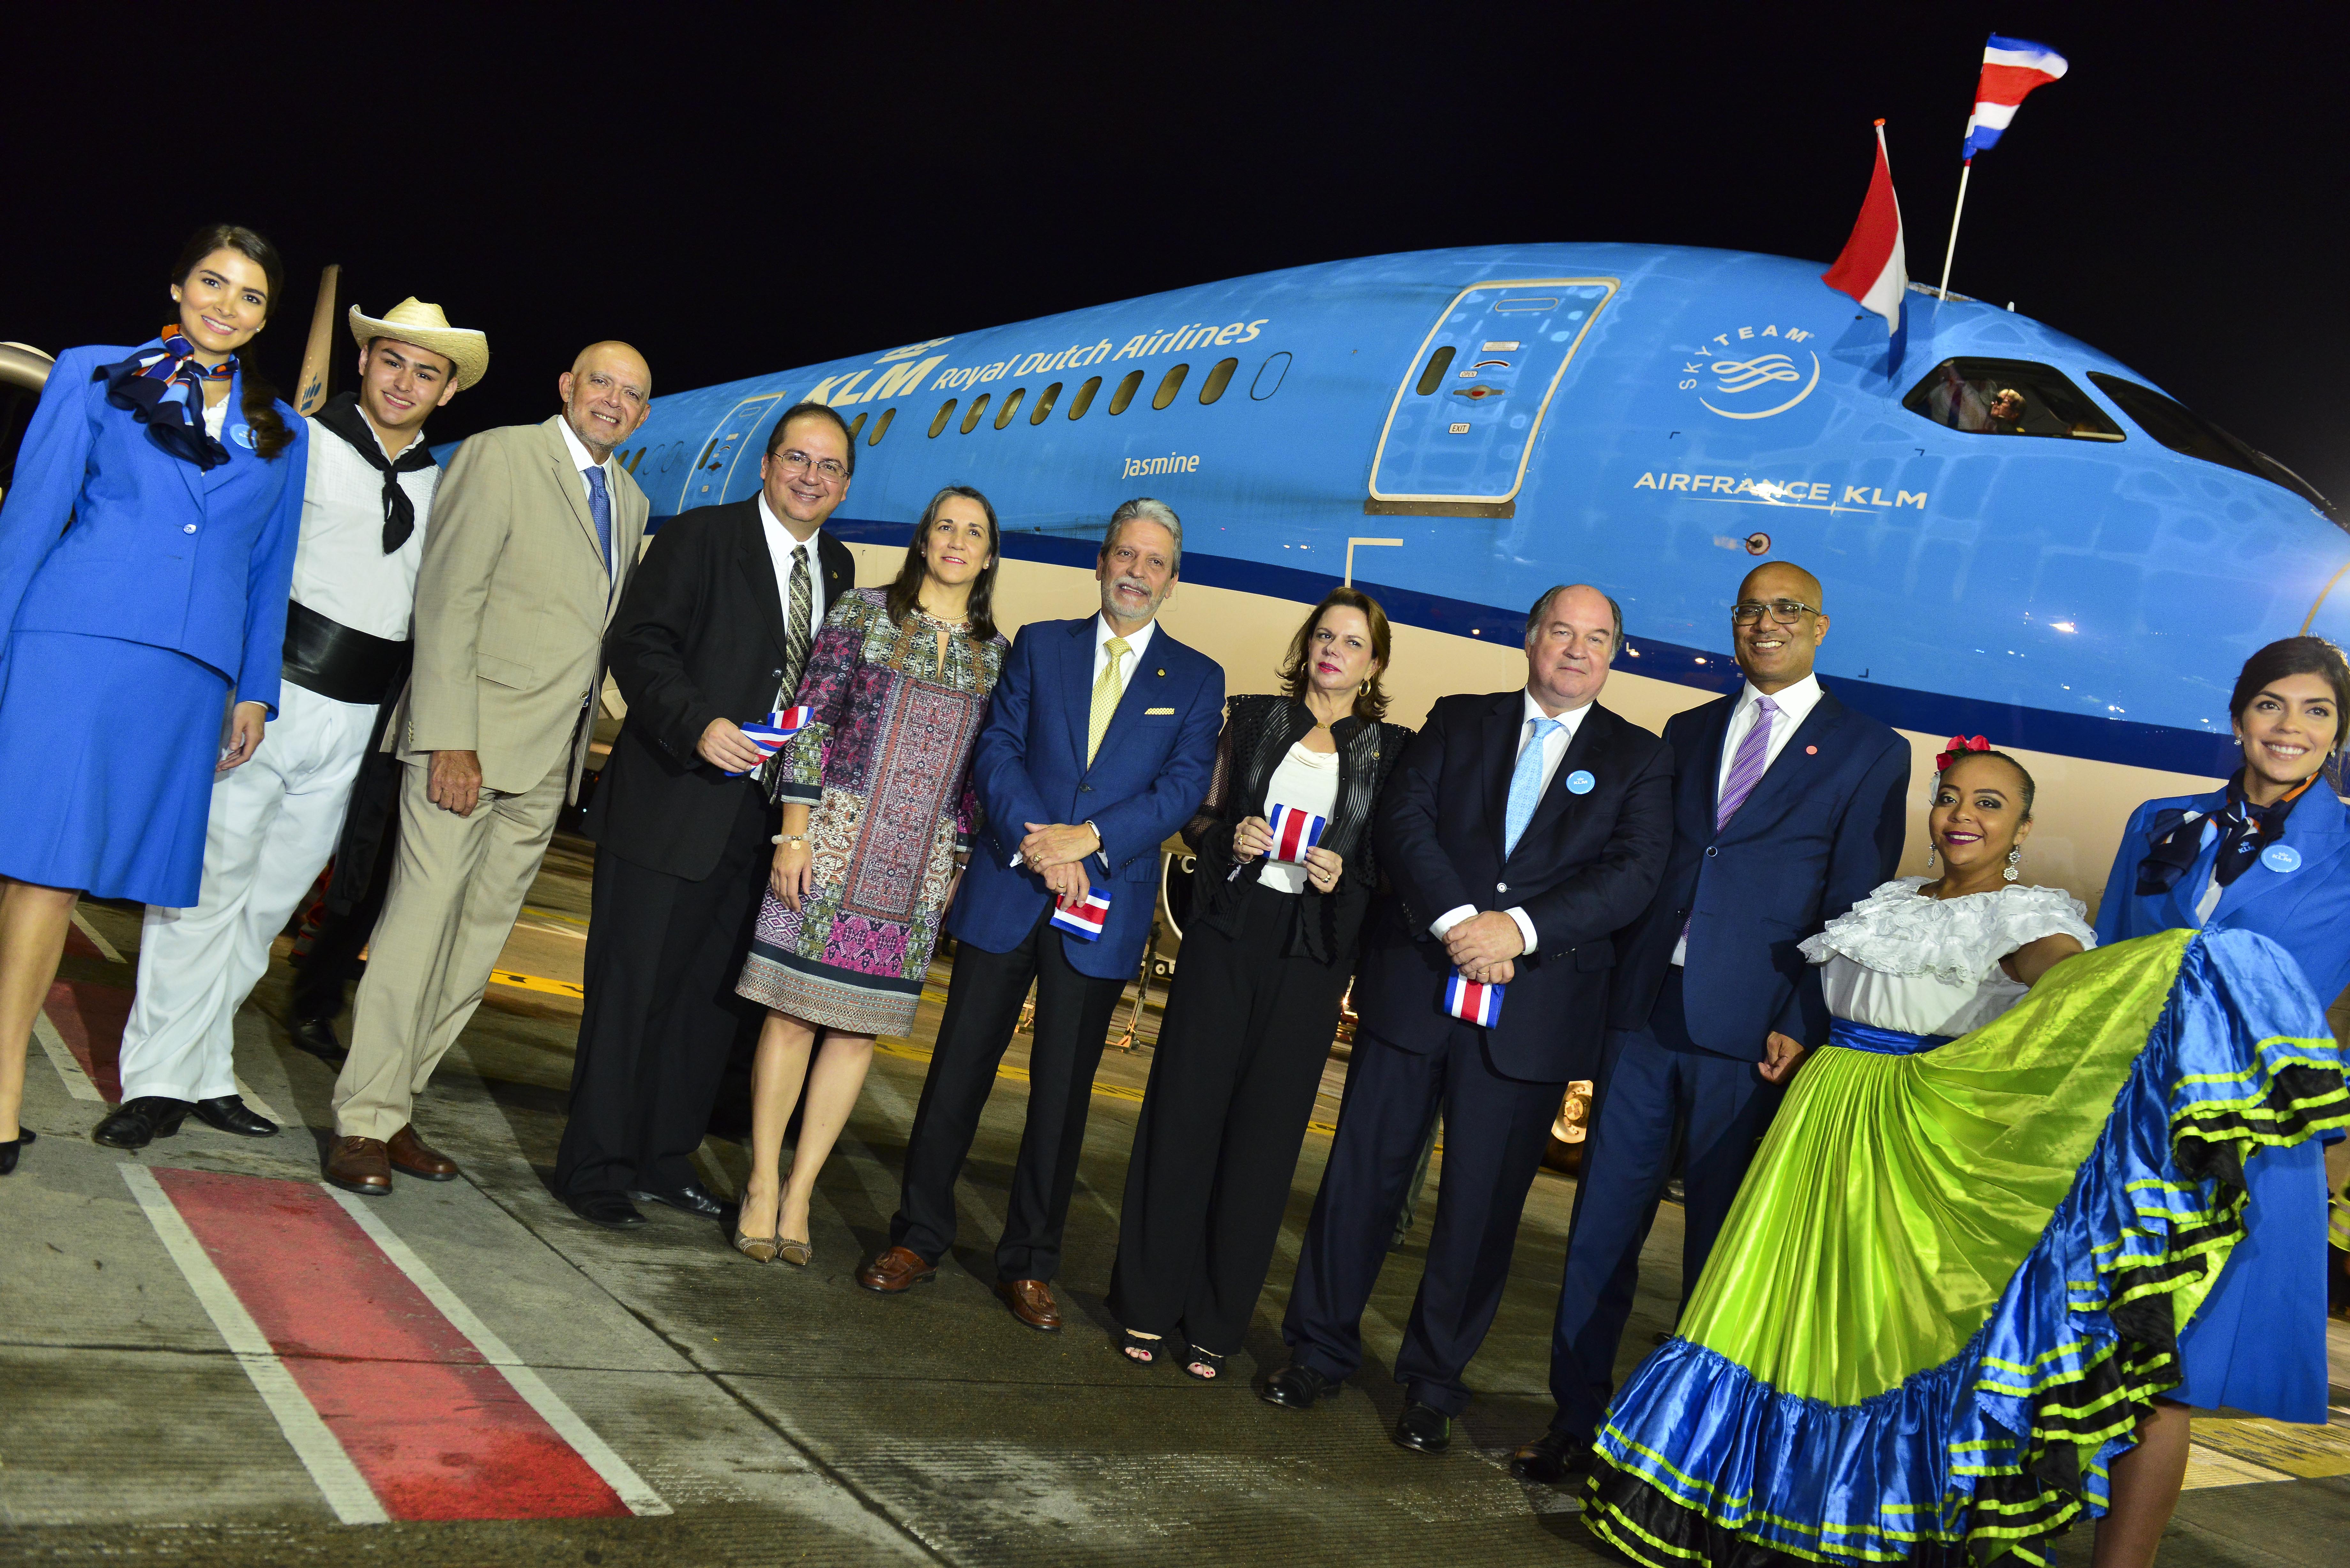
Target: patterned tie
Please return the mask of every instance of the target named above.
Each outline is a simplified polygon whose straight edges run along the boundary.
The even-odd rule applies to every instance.
[[[1742,741],[1721,789],[1717,808],[1717,832],[1732,817],[1759,782],[1765,770],[1768,748],[1778,707],[1770,696],[1759,696],[1755,720]]]
[[[1511,781],[1505,816],[1505,857],[1514,850],[1537,807],[1541,794],[1547,736],[1564,727],[1561,721],[1546,718],[1531,719],[1532,734],[1518,754]]]
[[[591,514],[595,522],[608,576],[614,573],[610,503],[605,472],[600,464],[583,470],[588,486]]]
[[[791,698],[796,693],[811,642],[812,602],[812,584],[805,547],[793,549],[794,562],[789,580],[789,604],[786,620],[785,662],[783,683],[775,706],[779,709],[791,706]]]
[[[1108,655],[1102,673],[1093,689],[1089,713],[1087,762],[1090,767],[1122,695],[1124,683],[1120,677],[1121,660],[1131,650],[1125,639],[1114,637],[1105,645]]]

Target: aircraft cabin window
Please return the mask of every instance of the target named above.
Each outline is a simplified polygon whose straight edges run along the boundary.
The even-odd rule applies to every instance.
[[[1154,410],[1163,410],[1170,406],[1176,397],[1188,373],[1188,362],[1173,366],[1167,373],[1151,400]]]
[[[1254,400],[1265,400],[1274,396],[1285,378],[1286,371],[1292,360],[1292,355],[1286,351],[1278,351],[1266,358],[1253,381],[1249,395]]]
[[[990,394],[980,394],[971,404],[960,427],[962,433],[968,435],[975,429],[984,415],[990,398]]]
[[[1038,400],[1029,417],[1029,422],[1033,425],[1041,425],[1050,415],[1064,384],[1059,382],[1050,383],[1041,393]]]
[[[1212,404],[1222,395],[1237,368],[1237,359],[1229,358],[1216,363],[1211,369],[1202,385],[1198,400],[1202,405]]]
[[[868,447],[878,446],[894,419],[896,408],[892,407],[883,411],[867,440]]]
[[[1455,356],[1455,347],[1446,346],[1435,350],[1416,385],[1416,394],[1423,397],[1432,395],[1442,384],[1445,373]]]
[[[847,433],[852,443],[864,426],[869,415],[870,410],[862,411],[849,424]]]
[[[2297,474],[2172,399],[2150,388],[2102,372],[2090,371],[2087,377],[2147,432],[2172,451],[2261,477],[2285,487],[2322,510],[2331,511],[2331,504]]]
[[[956,409],[958,400],[949,399],[944,402],[934,418],[928,432],[933,440],[941,433]]]
[[[1081,419],[1088,410],[1102,382],[1102,378],[1095,376],[1084,382],[1074,399],[1068,411],[1067,418],[1072,421]]]
[[[1961,357],[1942,361],[1911,389],[1902,400],[1905,408],[1932,421],[1963,432],[2118,441],[2126,438],[2118,427],[2063,371],[2043,363],[2002,358]]]
[[[994,427],[999,430],[1006,428],[1017,412],[1024,394],[1024,389],[1015,388],[1005,396],[994,421]]]
[[[1128,372],[1113,393],[1107,411],[1113,416],[1120,414],[1128,407],[1142,380],[1143,371],[1138,369]]]

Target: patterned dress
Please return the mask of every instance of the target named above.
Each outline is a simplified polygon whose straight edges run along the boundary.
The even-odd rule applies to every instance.
[[[767,891],[737,993],[817,1026],[866,1035],[910,1033],[953,877],[955,853],[967,848],[980,823],[968,765],[1009,644],[1001,635],[980,643],[967,628],[911,610],[902,627],[891,624],[883,588],[860,588],[848,593],[830,612],[812,650],[796,700],[813,710],[810,722],[778,755],[777,800],[809,805],[813,887],[797,914]],[[948,633],[941,660],[938,633]]]

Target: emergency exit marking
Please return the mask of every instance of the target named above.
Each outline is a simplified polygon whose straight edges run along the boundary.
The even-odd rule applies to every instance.
[[[1496,352],[1515,351],[1522,347],[1521,341],[1515,340],[1507,341],[1491,341],[1482,344],[1481,352]]]
[[[1450,425],[1448,433],[1456,434],[1462,434],[1469,433],[1471,430],[1471,424],[1464,422],[1456,422]]]

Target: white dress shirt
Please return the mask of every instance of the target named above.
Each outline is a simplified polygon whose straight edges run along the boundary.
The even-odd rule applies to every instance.
[[[1548,714],[1528,691],[1523,697],[1523,714],[1515,755],[1520,757],[1535,732],[1534,727],[1537,721],[1555,718],[1558,727],[1544,734],[1540,791],[1536,794],[1537,804],[1551,787],[1565,753],[1590,706],[1588,702],[1556,715]],[[1430,932],[1440,941],[1453,926],[1477,913],[1473,905],[1465,904],[1445,912],[1431,922]],[[1523,907],[1512,906],[1505,911],[1519,928],[1525,952],[1533,952],[1537,945],[1534,927]]]
[[[1814,674],[1770,695],[1777,710],[1765,747],[1765,774],[1824,694]],[[1758,705],[1762,694],[1749,680],[1743,687],[1728,723],[1717,772],[1715,797],[1717,806],[1738,750],[1762,713]],[[1670,961],[1677,966],[1686,964],[1687,928],[1677,941]]]
[[[1091,683],[1097,685],[1110,656],[1107,645],[1113,637],[1123,636],[1130,650],[1123,657],[1118,685],[1121,692],[1131,684],[1135,672],[1140,666],[1156,628],[1155,619],[1135,631],[1120,634],[1112,630],[1105,615],[1096,615],[1096,645]]]
[[[442,472],[435,465],[399,474],[397,482],[414,507],[415,527],[400,548],[387,555],[383,549],[383,476],[339,434],[312,423],[291,597],[310,609],[348,628],[387,639],[406,640],[411,628],[416,580],[426,537],[431,506]]]
[[[781,608],[788,632],[791,616],[790,582],[795,555],[806,552],[811,592],[811,618],[808,628],[810,642],[824,625],[826,605],[821,558],[818,544],[820,530],[803,541],[796,539],[775,512],[762,490],[758,496],[757,506],[777,585]]]
[[[581,493],[583,500],[589,500],[589,493],[584,475],[592,467],[605,470],[607,496],[610,498],[614,493],[611,483],[611,460],[609,455],[600,462],[595,459],[566,419],[558,417],[556,421],[574,464],[581,472]],[[617,531],[617,514],[614,525]]]

